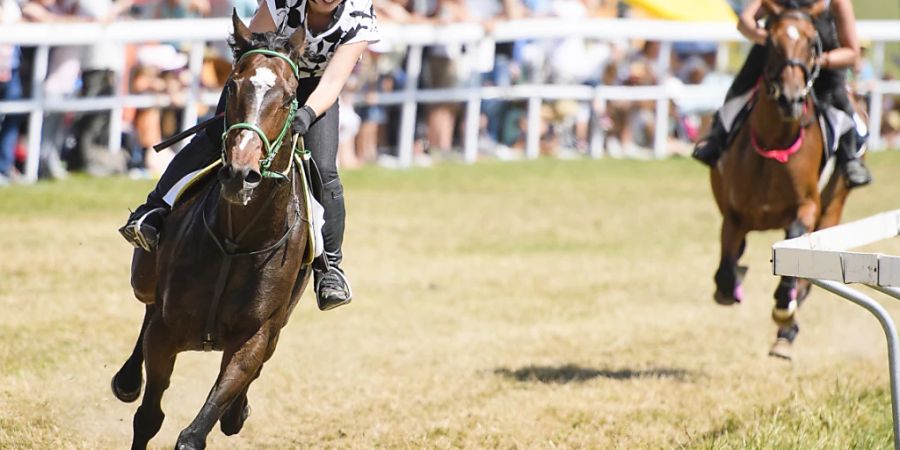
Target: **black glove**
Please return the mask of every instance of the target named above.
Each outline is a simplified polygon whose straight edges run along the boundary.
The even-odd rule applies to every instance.
[[[309,105],[305,105],[297,111],[293,120],[291,127],[292,133],[300,135],[305,135],[309,129],[312,123],[316,120],[317,116],[314,110]]]

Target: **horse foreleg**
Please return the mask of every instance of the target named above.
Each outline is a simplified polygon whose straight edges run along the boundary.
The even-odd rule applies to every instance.
[[[223,414],[220,420],[220,427],[224,435],[231,436],[240,432],[246,420],[251,413],[251,409],[247,397],[250,384],[258,378],[261,372],[261,367],[238,396],[228,407]],[[275,350],[278,338],[277,333],[268,348],[264,358],[264,362],[269,360]],[[223,357],[223,365],[221,369],[224,372],[227,359]]]
[[[223,356],[222,369],[202,408],[191,424],[180,433],[176,446],[176,450],[195,450],[204,449],[206,445],[206,439],[212,428],[225,412],[241,395],[245,393],[250,384],[258,375],[264,362],[273,350],[277,333],[270,324],[266,324],[257,333],[238,345],[230,348],[226,348]]]
[[[779,326],[775,343],[769,353],[772,356],[788,359],[792,358],[791,346],[800,330],[796,320],[796,314],[799,303],[808,293],[809,288],[805,281],[802,286],[796,278],[785,276],[781,278],[774,294],[775,302],[772,312],[773,321]],[[786,231],[786,239],[792,239],[814,230],[818,208],[815,202],[807,201],[798,210],[797,218]]]
[[[152,304],[145,307],[145,314],[138,337],[133,349],[132,353],[112,379],[111,386],[114,396],[123,402],[128,403],[135,401],[140,395],[143,382],[143,372],[142,368],[144,359],[143,350],[143,342],[146,330],[155,308]]]
[[[164,418],[164,414],[161,408],[161,401],[164,391],[168,388],[177,353],[177,347],[170,337],[170,333],[155,315],[147,325],[145,332],[143,351],[146,361],[147,383],[142,403],[135,414],[133,423],[134,433],[132,449],[145,449],[149,441],[160,429]]]
[[[743,292],[741,286],[742,279],[746,270],[738,266],[737,262],[744,250],[746,243],[745,241],[747,230],[740,226],[735,219],[726,213],[724,217],[721,233],[721,249],[720,262],[714,278],[716,285],[714,296],[716,302],[723,305],[731,305],[735,303],[740,303],[743,299]]]
[[[794,324],[794,318],[798,304],[798,285],[796,277],[782,276],[774,293],[775,305],[772,311],[772,318],[781,328],[788,327]],[[801,236],[810,230],[801,219],[797,219],[786,230],[785,235],[786,239],[791,239]]]

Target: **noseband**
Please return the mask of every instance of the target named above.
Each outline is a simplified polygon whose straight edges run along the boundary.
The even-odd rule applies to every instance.
[[[823,44],[820,35],[816,31],[814,52],[812,56],[813,64],[811,68],[807,62],[792,58],[786,58],[780,64],[776,66],[776,70],[766,71],[764,75],[769,94],[774,100],[782,95],[780,83],[777,80],[778,74],[781,74],[787,67],[798,67],[803,71],[806,84],[804,88],[801,92],[801,98],[805,98],[812,92],[813,86],[821,71],[821,67],[818,61],[818,57],[823,54]],[[808,14],[799,10],[789,10],[773,18],[766,27],[771,30],[771,25],[786,17],[791,17],[801,19],[813,23],[813,18]],[[770,50],[774,48],[774,42],[770,31],[767,41],[767,46]]]
[[[292,122],[299,107],[295,97],[291,103],[289,111],[278,137],[274,140],[270,141],[263,130],[257,125],[249,122],[240,122],[226,127],[222,137],[222,153],[221,158],[224,165],[226,161],[225,149],[224,144],[229,134],[235,130],[249,130],[257,134],[265,146],[265,157],[259,161],[261,176],[268,178],[287,179],[287,173],[275,172],[271,171],[270,167],[291,127]],[[246,52],[238,59],[236,65],[249,55],[258,54],[281,59],[289,65],[296,80],[300,80],[298,66],[287,56],[279,52],[265,49],[254,49]]]

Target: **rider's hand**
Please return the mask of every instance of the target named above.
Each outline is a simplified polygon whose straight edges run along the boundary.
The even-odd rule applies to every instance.
[[[764,28],[759,27],[754,30],[752,40],[755,44],[763,46],[767,46],[768,35],[768,31]]]
[[[313,109],[309,105],[305,105],[297,111],[291,126],[292,134],[305,135],[311,125],[316,119],[317,115]]]

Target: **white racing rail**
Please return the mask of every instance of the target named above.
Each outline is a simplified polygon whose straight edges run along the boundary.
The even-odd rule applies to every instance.
[[[574,21],[563,19],[527,19],[498,23],[490,33],[478,24],[430,25],[382,25],[382,39],[408,54],[406,70],[408,78],[404,90],[378,96],[374,104],[401,105],[401,120],[398,134],[400,166],[412,165],[417,109],[421,103],[457,102],[465,104],[464,139],[464,161],[473,162],[478,158],[478,136],[481,101],[485,99],[524,100],[527,104],[526,156],[536,158],[539,154],[540,105],[546,100],[567,99],[604,102],[612,100],[650,100],[656,103],[654,156],[665,157],[670,101],[687,98],[708,100],[710,104],[718,104],[725,95],[724,90],[693,86],[676,89],[665,85],[649,86],[591,87],[580,85],[532,85],[507,88],[486,88],[480,86],[478,74],[474,72],[463,88],[424,90],[418,88],[424,47],[437,44],[461,44],[472,61],[478,61],[483,41],[508,42],[522,39],[547,40],[576,37],[599,41],[620,41],[624,39],[657,40],[663,42],[656,68],[658,73],[668,73],[672,46],[674,41],[709,41],[722,43],[742,40],[731,23],[695,23],[645,20],[595,19]],[[0,114],[12,112],[28,113],[30,117],[26,179],[36,181],[42,122],[45,113],[67,111],[111,111],[110,148],[120,147],[123,108],[172,105],[171,98],[151,95],[119,95],[108,97],[65,99],[46,98],[42,85],[47,72],[49,49],[54,46],[111,43],[181,42],[191,46],[188,68],[193,76],[186,96],[183,120],[186,128],[196,122],[198,105],[215,105],[219,93],[201,91],[199,78],[206,41],[224,41],[231,28],[229,19],[188,19],[118,22],[107,24],[17,24],[0,26],[0,44],[11,43],[37,48],[32,79],[23,81],[32,85],[33,98],[16,102],[0,102]],[[861,37],[873,41],[872,57],[877,79],[882,79],[886,42],[900,42],[900,21],[862,21],[858,26]],[[883,95],[900,93],[900,82],[878,82],[873,85],[870,115],[871,135],[870,147],[879,147]],[[596,158],[602,154],[602,130],[594,126],[589,155]]]
[[[875,253],[854,252],[849,250],[900,236],[900,209],[830,228],[792,239],[779,242],[773,245],[773,267],[775,275],[803,278],[868,310],[878,319],[885,333],[888,345],[894,441],[895,449],[900,450],[900,356],[900,342],[893,319],[880,304],[870,297],[845,285],[849,283],[860,283],[900,300],[900,257]]]

